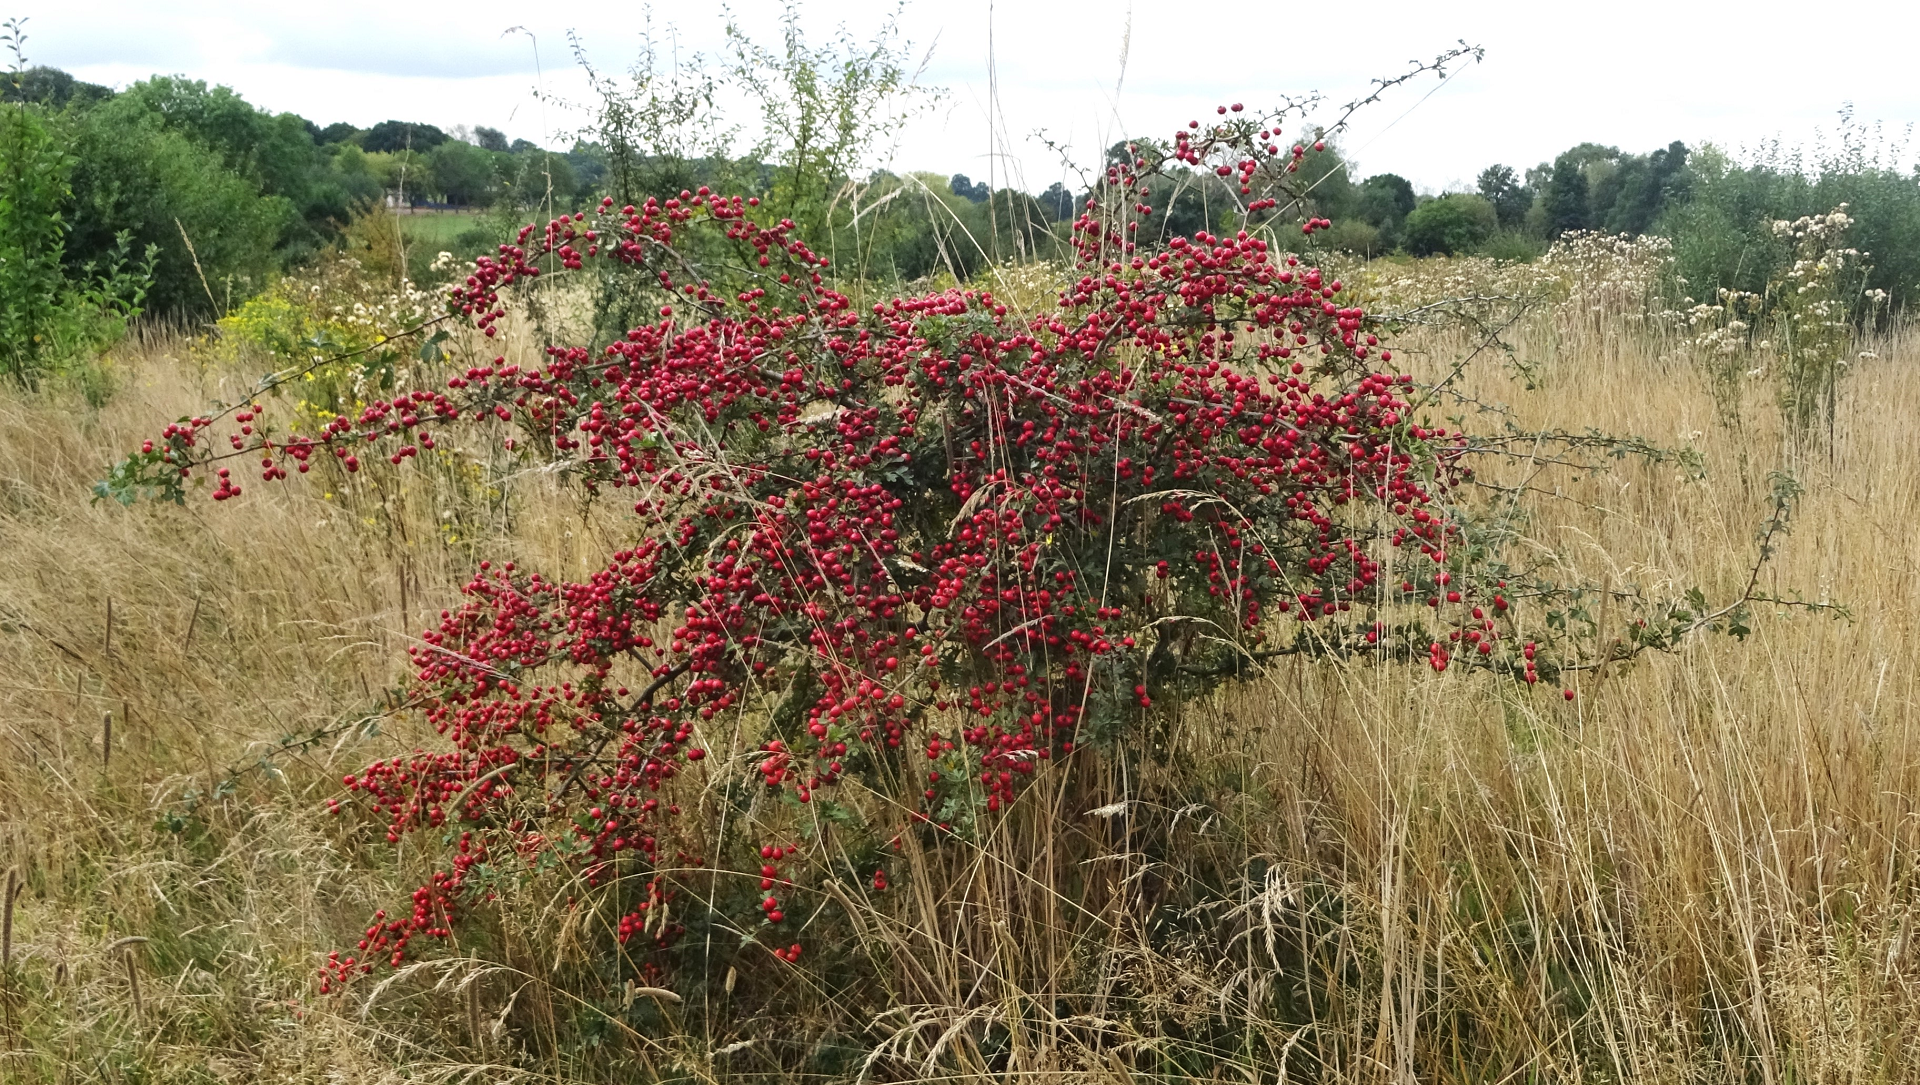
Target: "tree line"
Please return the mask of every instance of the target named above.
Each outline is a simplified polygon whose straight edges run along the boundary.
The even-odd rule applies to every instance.
[[[1897,310],[1920,292],[1920,171],[1901,162],[1870,130],[1843,117],[1834,148],[1811,155],[1772,146],[1741,160],[1712,145],[1693,150],[1679,140],[1641,154],[1585,141],[1523,172],[1499,163],[1480,171],[1473,189],[1422,197],[1405,178],[1385,173],[1347,184],[1345,163],[1330,163],[1317,212],[1335,221],[1325,243],[1365,254],[1449,255],[1472,254],[1530,260],[1567,232],[1589,231],[1632,236],[1655,234],[1671,239],[1675,258],[1674,300],[1714,298],[1720,288],[1759,292],[1773,269],[1790,257],[1791,244],[1772,225],[1846,206],[1854,222],[1850,239],[1871,265],[1864,288],[1886,290]]]
[[[8,110],[0,161],[18,194],[0,216],[53,223],[39,233],[0,225],[14,270],[41,268],[40,294],[135,292],[144,310],[192,320],[226,311],[286,269],[337,243],[354,216],[375,205],[435,205],[496,211],[503,221],[541,207],[568,208],[608,195],[621,204],[701,186],[758,193],[858,278],[900,283],[942,274],[964,281],[990,263],[1062,256],[1072,219],[1099,181],[1056,182],[1037,195],[955,176],[870,169],[860,163],[881,130],[914,113],[902,68],[880,47],[857,62],[806,46],[791,26],[783,50],[754,55],[743,37],[736,79],[758,79],[769,138],[743,149],[726,142],[738,133],[712,112],[712,84],[665,88],[641,68],[625,83],[588,71],[601,98],[594,121],[562,152],[494,131],[390,119],[365,129],[258,109],[229,88],[163,75],[114,91],[50,68],[17,66],[2,88]],[[1920,177],[1882,161],[1864,138],[1851,138],[1839,152],[1809,162],[1781,152],[1741,162],[1716,149],[1673,143],[1641,154],[1584,142],[1526,171],[1497,163],[1480,172],[1473,190],[1426,195],[1392,172],[1359,177],[1335,144],[1305,158],[1301,203],[1272,213],[1326,217],[1335,225],[1307,243],[1369,256],[1467,254],[1529,260],[1570,230],[1672,237],[1684,289],[1706,298],[1718,287],[1754,289],[1782,246],[1768,224],[1848,204],[1874,268],[1869,285],[1887,290],[1898,307],[1920,286]],[[1235,186],[1211,173],[1173,169],[1148,197],[1160,233],[1228,232],[1247,224]],[[454,247],[479,251],[500,232],[478,225]],[[1156,146],[1143,139],[1115,145],[1110,158]]]

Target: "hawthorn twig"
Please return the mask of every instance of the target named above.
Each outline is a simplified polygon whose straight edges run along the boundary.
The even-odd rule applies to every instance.
[[[665,688],[690,668],[691,659],[677,665],[656,679],[636,697],[635,702],[622,714],[630,717],[651,704],[652,699],[660,690]],[[591,753],[578,761],[558,791],[552,796],[555,801],[565,796],[587,766],[595,762],[615,735],[619,733],[617,729],[609,729],[596,745]]]

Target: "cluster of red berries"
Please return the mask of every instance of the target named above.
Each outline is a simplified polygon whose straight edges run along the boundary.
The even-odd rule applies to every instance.
[[[672,906],[677,894],[663,878],[653,877],[645,881],[644,888],[645,898],[635,903],[631,910],[619,918],[616,929],[616,938],[621,945],[627,945],[636,936],[649,937],[657,949],[665,949],[688,930],[685,925],[670,918]]]
[[[1284,152],[1278,143],[1283,131],[1277,115],[1263,120],[1240,120],[1235,118],[1212,125],[1198,138],[1193,134],[1202,128],[1199,119],[1189,121],[1186,130],[1176,131],[1170,158],[1190,166],[1201,166],[1213,161],[1212,171],[1221,178],[1236,178],[1242,195],[1251,193],[1256,173],[1263,168],[1276,168],[1285,173],[1297,172],[1307,153],[1306,144],[1296,143]],[[1223,117],[1244,112],[1243,103],[1216,106],[1216,113]],[[1315,152],[1325,151],[1325,142],[1317,139],[1310,144]]]
[[[765,862],[760,869],[759,889],[764,893],[769,893],[759,905],[767,923],[776,924],[783,922],[785,917],[780,900],[769,892],[775,889],[778,883],[791,887],[793,882],[780,878],[780,871],[774,860],[786,859],[799,851],[797,846],[765,845],[760,850],[760,855]]]
[[[449,305],[494,336],[508,286],[603,259],[632,268],[663,293],[660,317],[599,348],[549,347],[542,366],[472,365],[437,389],[411,389],[300,438],[276,439],[249,404],[226,451],[216,451],[209,418],[170,427],[145,449],[154,470],[176,480],[233,455],[258,456],[269,479],[325,450],[353,472],[356,448],[381,448],[394,465],[434,442],[425,428],[505,427],[507,447],[565,462],[587,487],[631,491],[641,539],[585,580],[567,583],[487,562],[414,651],[415,698],[451,748],[378,763],[344,781],[387,821],[388,839],[455,822],[464,829],[454,865],[420,890],[412,918],[376,923],[358,955],[329,962],[329,985],[377,957],[399,962],[413,934],[443,935],[474,863],[555,856],[582,869],[589,884],[628,874],[649,878],[649,897],[619,928],[670,943],[663,858],[706,838],[681,829],[675,781],[706,756],[708,728],[744,713],[767,730],[750,762],[766,788],[808,803],[856,772],[872,786],[910,777],[906,753],[921,744],[929,763],[914,817],[945,828],[1016,804],[1021,780],[1099,735],[1122,736],[1171,696],[1281,650],[1392,654],[1426,642],[1435,670],[1463,655],[1483,667],[1512,671],[1501,586],[1463,567],[1460,526],[1445,500],[1464,477],[1464,435],[1415,424],[1412,377],[1375,369],[1393,360],[1339,282],[1248,232],[1182,238],[1150,253],[1134,242],[1146,203],[1091,208],[1071,225],[1080,272],[1050,312],[1018,317],[986,290],[958,289],[855,308],[788,223],[753,222],[756,201],[702,190],[529,226],[451,291]],[[1205,139],[1180,139],[1187,162],[1227,153],[1228,173],[1279,155],[1277,128],[1221,126]],[[760,917],[782,924],[795,884],[778,873],[795,847],[762,847]],[[1426,602],[1445,635],[1387,614],[1415,612],[1415,578],[1435,585]],[[740,271],[708,278],[687,262],[703,243]],[[1144,191],[1137,162],[1109,173],[1121,192]]]
[[[402,918],[389,918],[386,910],[379,910],[357,944],[358,955],[331,951],[320,975],[320,990],[324,994],[347,982],[354,974],[370,971],[375,961],[383,959],[396,969],[404,962],[411,940],[417,935],[443,939],[449,936],[461,905],[465,880],[472,869],[486,859],[484,844],[470,831],[459,833],[452,872],[435,872],[427,883],[414,891],[412,910]]]

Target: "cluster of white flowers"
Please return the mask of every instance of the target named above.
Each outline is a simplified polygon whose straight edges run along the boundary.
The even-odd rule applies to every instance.
[[[314,310],[325,313],[326,322],[340,327],[386,333],[416,325],[436,313],[442,301],[434,291],[422,289],[410,279],[402,277],[397,289],[384,289],[365,274],[361,262],[349,256],[339,255],[325,258],[289,279],[283,288],[292,295],[305,294]],[[450,253],[441,253],[449,266],[452,260]]]
[[[1466,300],[1481,300],[1533,298],[1553,292],[1558,280],[1541,262],[1507,262],[1479,256],[1435,257],[1416,260],[1376,260],[1369,262],[1332,258],[1329,269],[1353,286],[1356,298],[1371,312],[1389,316],[1417,313],[1439,305]]]
[[[1671,240],[1651,235],[1635,237],[1594,232],[1575,232],[1563,235],[1540,261],[1564,287],[1563,307],[1571,313],[1581,313],[1600,319],[1623,319],[1636,322],[1668,319],[1676,315],[1662,304],[1662,286],[1672,276],[1673,258]]]
[[[1734,355],[1745,349],[1751,324],[1737,314],[1752,315],[1759,308],[1760,296],[1749,292],[1720,288],[1717,303],[1697,303],[1674,314],[1674,326],[1680,331],[1687,346],[1698,352],[1726,357]]]
[[[1851,226],[1854,220],[1846,214],[1847,204],[1843,203],[1825,215],[1805,216],[1796,220],[1774,220],[1771,225],[1776,236],[1800,240],[1809,238],[1818,239],[1833,236],[1843,232]]]
[[[1355,284],[1362,305],[1386,317],[1418,317],[1429,312],[1474,310],[1484,317],[1515,305],[1545,305],[1556,319],[1606,324],[1621,321],[1635,324],[1656,323],[1678,316],[1663,305],[1662,284],[1671,277],[1673,260],[1670,240],[1651,236],[1634,237],[1593,232],[1564,234],[1538,261],[1512,262],[1477,256],[1375,261],[1338,268],[1343,278]]]

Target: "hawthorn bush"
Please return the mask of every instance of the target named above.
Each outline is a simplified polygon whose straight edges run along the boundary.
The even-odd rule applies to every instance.
[[[513,291],[597,266],[652,290],[658,316],[601,346],[552,346],[534,368],[495,359],[334,418],[315,434],[276,430],[264,396],[170,426],[117,469],[109,490],[184,498],[189,482],[211,477],[215,501],[242,497],[249,462],[268,483],[299,472],[392,470],[442,442],[486,440],[563,469],[584,488],[632,500],[635,540],[581,582],[487,562],[414,651],[410,699],[446,742],[348,774],[334,808],[378,819],[388,840],[442,841],[442,869],[325,966],[322,990],[408,957],[531,870],[566,869],[584,892],[619,891],[619,949],[651,984],[710,983],[719,938],[730,962],[756,944],[786,968],[809,952],[800,916],[830,908],[829,877],[887,890],[905,833],[930,847],[979,837],[1019,810],[1031,780],[1122,749],[1150,755],[1181,706],[1281,655],[1322,655],[1480,669],[1529,686],[1570,666],[1517,604],[1495,545],[1471,529],[1467,435],[1420,421],[1434,391],[1401,372],[1341,283],[1276,244],[1287,176],[1309,152],[1235,106],[1111,168],[1071,230],[1079,270],[1050,313],[1020,316],[982,289],[956,289],[856,307],[789,221],[759,221],[758,200],[697,190],[529,225],[450,290],[450,313],[497,337]],[[1156,165],[1171,158],[1238,178],[1252,230],[1137,245]],[[1639,625],[1637,645],[1662,647],[1706,620],[1697,607]],[[795,829],[768,839],[747,811],[763,802],[784,803]],[[881,797],[868,821],[849,811],[853,791]],[[847,829],[830,849],[823,825]]]

